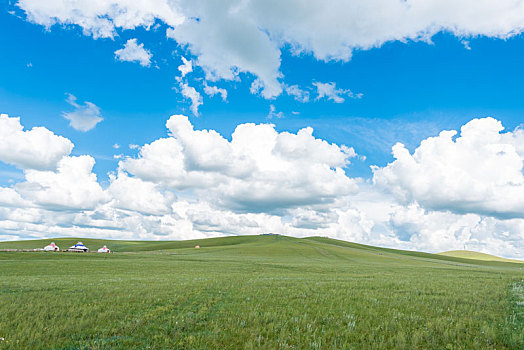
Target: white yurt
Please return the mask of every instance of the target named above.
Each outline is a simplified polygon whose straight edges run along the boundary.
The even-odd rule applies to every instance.
[[[89,248],[88,248],[81,242],[79,242],[73,246],[72,246],[66,251],[73,252],[89,252]]]
[[[58,246],[53,242],[48,245],[44,247],[44,251],[58,251],[60,250]]]
[[[104,245],[102,248],[98,249],[98,253],[110,253],[110,249],[108,248],[106,248],[108,247]]]

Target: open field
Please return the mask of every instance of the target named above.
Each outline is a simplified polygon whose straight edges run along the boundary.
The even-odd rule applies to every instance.
[[[0,348],[122,349],[131,347],[146,348],[207,348],[327,349],[336,348],[373,349],[409,348],[454,349],[475,348],[524,349],[524,268],[522,264],[479,260],[378,248],[323,238],[299,239],[281,236],[243,236],[180,242],[139,242],[79,239],[52,239],[63,249],[81,240],[93,250],[107,244],[116,254],[50,253],[0,253],[0,338]],[[40,248],[51,241],[0,242],[0,248]]]

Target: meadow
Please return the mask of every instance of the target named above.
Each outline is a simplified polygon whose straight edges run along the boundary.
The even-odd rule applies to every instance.
[[[106,243],[116,254],[0,252],[0,338],[0,348],[65,349],[124,349],[128,348],[171,349],[393,349],[524,349],[524,264],[488,261],[379,248],[323,238],[293,238],[282,236],[243,236],[179,242],[150,242],[81,240],[93,250]],[[51,241],[0,242],[0,249],[42,247]],[[54,239],[64,249],[79,239]]]

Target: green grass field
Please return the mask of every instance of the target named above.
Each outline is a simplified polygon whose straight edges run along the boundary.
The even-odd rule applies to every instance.
[[[211,349],[215,348],[236,349],[389,349],[393,348],[448,349],[524,349],[524,265],[515,263],[477,260],[379,248],[323,238],[299,239],[281,236],[243,236],[178,242],[103,241],[86,239],[53,239],[63,249],[81,240],[93,250],[105,244],[117,253],[112,254],[0,252],[0,338],[0,348],[101,349],[150,348]],[[0,242],[0,248],[40,248],[51,241]]]

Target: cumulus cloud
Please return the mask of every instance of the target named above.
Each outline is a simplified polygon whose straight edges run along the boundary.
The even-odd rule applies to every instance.
[[[174,199],[174,195],[170,192],[164,192],[160,189],[152,182],[144,181],[138,178],[130,177],[125,173],[119,172],[118,176],[112,175],[110,179],[111,181],[108,191],[114,202],[113,204],[115,208],[133,211],[145,214],[160,215],[170,213],[170,205]]]
[[[521,258],[524,247],[524,235],[522,229],[524,225],[524,220],[518,219],[501,220],[494,217],[474,214],[456,214],[449,211],[435,211],[425,210],[415,203],[407,206],[395,206],[386,225],[390,231],[390,237],[395,237],[399,244],[412,249],[434,252],[439,252],[449,250],[466,249],[499,255]]]
[[[336,103],[342,103],[345,101],[345,97],[353,98],[358,99],[364,95],[362,93],[354,94],[351,90],[347,89],[341,89],[336,87],[336,83],[332,82],[327,83],[317,82],[313,82],[313,84],[316,88],[317,92],[316,100],[325,99],[334,101]]]
[[[235,234],[254,234],[276,232],[299,237],[317,235],[376,245],[433,252],[464,248],[518,258],[524,248],[524,219],[515,213],[521,208],[522,162],[524,155],[524,132],[521,128],[504,133],[499,122],[490,118],[476,119],[463,126],[460,136],[448,131],[427,139],[411,154],[400,145],[396,147],[396,160],[384,167],[374,169],[374,184],[351,177],[347,168],[348,162],[356,155],[352,148],[329,143],[314,136],[312,128],[305,128],[295,133],[277,132],[272,124],[239,124],[231,137],[226,138],[214,130],[196,130],[186,116],[174,115],[166,123],[168,135],[143,146],[132,145],[140,151],[135,157],[124,157],[110,176],[108,186],[102,187],[93,171],[94,159],[88,155],[71,157],[71,141],[38,128],[45,142],[70,145],[53,157],[61,159],[28,166],[25,159],[4,158],[0,147],[0,160],[16,164],[24,169],[24,179],[8,187],[0,187],[0,229],[3,239],[79,236],[131,239],[190,239]],[[1,116],[0,133],[6,120],[21,143],[33,144],[39,140],[32,131],[24,131],[19,119]],[[28,148],[39,161],[46,158],[37,152],[48,146]]]
[[[434,210],[448,210],[458,213],[472,213],[507,218],[524,217],[524,177],[523,173],[524,155],[524,137],[521,129],[511,132],[502,133],[502,124],[493,118],[473,119],[462,127],[459,137],[456,130],[442,131],[438,136],[428,138],[422,142],[412,155],[400,142],[392,148],[395,161],[382,168],[374,168],[374,181],[377,185],[389,189],[402,203],[417,202],[426,208]]]
[[[9,208],[14,207],[23,208],[31,206],[31,203],[23,199],[21,195],[16,191],[12,188],[8,188],[0,187],[0,206]]]
[[[387,191],[370,184],[361,184],[359,193],[351,198],[351,208],[346,211],[349,215],[347,221],[338,220],[338,227],[342,227],[339,234],[339,238],[349,237],[355,241],[373,245],[430,252],[440,252],[450,250],[466,249],[508,257],[521,258],[524,245],[523,219],[502,219],[486,215],[454,213],[448,210],[433,210],[425,208],[416,202],[412,202],[408,204],[400,202]]]
[[[65,157],[60,160],[56,171],[45,171],[29,169],[25,171],[25,175],[26,181],[15,185],[15,189],[24,199],[28,200],[37,205],[45,207],[49,209],[94,209],[98,204],[106,199],[106,195],[97,181],[97,176],[91,171],[96,161],[90,156],[85,155],[76,157]]]
[[[73,148],[73,143],[66,138],[55,134],[44,127],[35,127],[30,130],[25,130],[20,123],[20,118],[11,118],[6,114],[0,114],[0,146],[0,161],[5,163],[12,164],[22,169],[50,170],[55,168],[62,157],[69,155]]]
[[[124,48],[116,50],[114,53],[116,58],[120,61],[135,62],[139,63],[142,67],[149,67],[151,62],[152,55],[150,51],[145,49],[143,44],[138,44],[137,39],[130,39],[124,44]]]
[[[69,121],[69,125],[76,130],[86,132],[95,128],[95,126],[103,120],[101,116],[99,107],[92,103],[87,101],[82,106],[76,102],[77,98],[73,94],[68,94],[68,98],[66,100],[71,106],[75,107],[75,110],[71,112],[64,112],[62,116]]]
[[[451,33],[464,41],[472,37],[483,36],[505,39],[522,33],[524,20],[524,3],[518,0],[498,1],[451,0],[439,1],[334,0],[327,6],[322,0],[296,1],[265,0],[216,2],[200,0],[156,0],[144,2],[125,0],[95,1],[41,0],[20,0],[16,3],[26,14],[29,21],[43,25],[49,28],[55,24],[76,25],[81,27],[86,35],[91,35],[95,38],[116,36],[118,31],[141,27],[150,28],[157,20],[167,24],[167,36],[188,49],[196,58],[196,64],[202,67],[208,80],[215,81],[219,79],[236,80],[240,78],[240,73],[249,73],[258,78],[259,91],[266,99],[278,96],[283,90],[280,68],[281,52],[290,48],[293,54],[312,54],[317,60],[328,61],[333,60],[348,61],[355,49],[366,50],[394,41],[430,41],[432,36],[441,31]]]
[[[4,114],[0,116],[0,133],[5,133],[2,145],[9,148],[9,155],[2,156],[0,147],[0,161],[13,164],[24,170],[24,181],[17,183],[11,188],[0,188],[0,202],[5,205],[9,204],[22,203],[27,207],[44,207],[48,209],[86,209],[95,207],[106,199],[106,195],[98,183],[96,175],[92,171],[95,162],[93,158],[87,155],[74,157],[69,155],[72,151],[73,145],[69,139],[54,134],[43,127],[34,128],[29,131],[24,131],[19,118],[10,118]]]
[[[258,211],[276,210],[305,205],[333,205],[337,197],[353,193],[357,190],[356,182],[346,176],[343,169],[356,154],[352,148],[330,144],[313,136],[313,130],[309,128],[302,129],[297,134],[279,133],[270,124],[241,124],[236,128],[229,141],[213,130],[195,130],[186,116],[171,116],[166,124],[172,137],[157,140],[141,148],[139,157],[135,159],[127,159],[119,164],[122,169],[144,180],[163,184],[172,189],[190,189],[200,192],[216,205],[224,208],[242,211]]]
[[[10,187],[0,187],[0,230],[11,237],[79,236],[150,239],[160,236],[177,239],[215,236],[227,234],[256,234],[270,231],[300,236],[302,228],[313,232],[315,227],[331,227],[340,215],[332,210],[343,210],[344,203],[339,197],[354,193],[357,189],[356,182],[346,176],[343,169],[355,154],[351,148],[330,144],[314,137],[309,127],[294,134],[276,131],[272,125],[243,124],[238,126],[230,142],[214,130],[195,130],[186,116],[172,116],[166,124],[170,136],[142,146],[138,158],[128,158],[120,162],[117,172],[110,175],[109,186],[102,189],[93,171],[94,159],[87,155],[74,157],[64,153],[54,169],[44,170],[25,169],[24,180]],[[299,219],[293,221],[292,216],[299,212]]]

